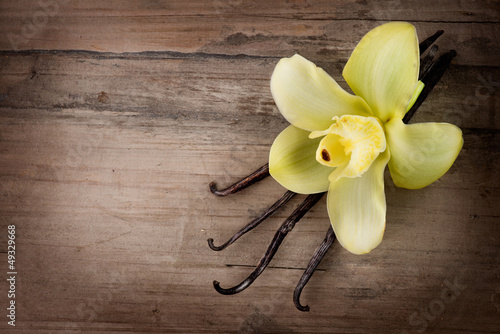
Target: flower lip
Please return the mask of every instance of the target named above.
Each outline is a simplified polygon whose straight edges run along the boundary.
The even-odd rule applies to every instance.
[[[386,150],[386,142],[383,128],[379,120],[374,117],[368,117],[349,115],[343,115],[345,116],[332,118],[334,122],[328,130],[312,132],[308,137],[313,138],[324,136],[317,149],[316,158],[321,165],[338,168],[329,175],[330,182],[337,180],[341,177],[358,177],[363,175],[380,153]]]

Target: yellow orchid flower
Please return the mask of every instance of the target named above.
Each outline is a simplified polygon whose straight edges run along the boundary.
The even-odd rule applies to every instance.
[[[414,25],[403,22],[390,22],[377,27],[366,34],[355,48],[343,71],[343,76],[355,95],[346,92],[323,70],[299,55],[280,60],[272,74],[271,83],[271,92],[280,112],[291,124],[277,136],[270,150],[269,171],[273,178],[290,191],[303,194],[312,194],[328,191],[327,204],[328,212],[333,229],[340,244],[349,251],[356,254],[368,253],[380,244],[385,229],[386,209],[383,174],[387,163],[395,186],[411,189],[423,188],[437,180],[451,167],[463,145],[462,131],[457,127],[447,123],[436,123],[404,124],[402,119],[422,90],[424,84],[418,80],[420,62],[418,39]]]

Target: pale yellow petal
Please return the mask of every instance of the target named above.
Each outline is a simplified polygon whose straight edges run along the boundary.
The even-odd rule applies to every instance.
[[[275,140],[271,148],[269,162],[270,173],[273,178],[287,189],[302,194],[309,194],[323,192],[327,191],[329,183],[328,176],[334,168],[324,166],[316,161],[316,150],[321,139],[310,139],[308,131],[303,130],[291,125],[281,132]]]
[[[396,115],[401,118],[405,112],[413,93],[417,87],[420,60],[418,40],[414,26],[405,22],[391,22],[379,26],[367,33],[361,40],[354,50],[343,71],[343,76],[355,94],[361,97],[367,102],[374,114],[384,122]]]
[[[330,185],[328,192],[327,204],[328,212],[333,229],[340,244],[346,249],[352,253],[357,254],[362,254],[367,253],[379,245],[382,240],[385,228],[386,216],[386,205],[384,189],[384,170],[390,155],[388,148],[385,152],[381,153],[373,163],[367,172],[360,177],[354,178],[342,178]]]
[[[324,70],[318,67],[313,63],[299,55],[295,55],[290,58],[284,58],[279,61],[271,77],[271,91],[276,104],[281,113],[293,126],[310,131],[323,130],[331,125],[333,117],[346,114],[361,115],[371,115],[369,108],[362,99],[351,94],[342,89],[333,78],[328,75]]]
[[[392,119],[386,126],[387,138],[388,144],[391,150],[391,159],[389,163],[389,167],[392,178],[396,186],[411,189],[417,189],[422,188],[434,182],[447,172],[452,165],[459,153],[463,145],[462,131],[457,127],[451,124],[445,123],[420,123],[407,125],[398,119]]]

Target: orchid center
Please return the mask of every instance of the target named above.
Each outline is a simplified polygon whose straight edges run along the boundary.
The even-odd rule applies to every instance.
[[[386,141],[384,131],[378,119],[374,117],[367,117],[351,115],[346,115],[333,118],[333,124],[327,129],[323,131],[313,131],[309,136],[310,139],[325,136],[320,142],[316,152],[316,160],[323,165],[336,168],[329,176],[329,182],[335,182],[342,177],[354,178],[363,175],[369,168],[378,155],[386,149]]]

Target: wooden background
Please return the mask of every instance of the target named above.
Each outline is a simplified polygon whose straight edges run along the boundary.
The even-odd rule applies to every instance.
[[[499,168],[500,44],[499,1],[335,1],[289,0],[139,1],[1,0],[0,5],[0,242],[2,253],[0,267],[0,331],[31,333],[79,332],[254,333],[500,333],[500,283]],[[455,48],[459,55],[412,121],[446,121],[463,128],[465,145],[452,169],[432,186],[416,191],[397,189],[386,173],[387,225],[384,242],[369,255],[355,257],[335,243],[304,290],[301,301],[312,308],[307,314],[295,310],[291,293],[317,245],[321,242],[329,224],[324,199],[296,225],[267,269],[250,288],[235,296],[218,295],[211,284],[216,278],[224,288],[237,284],[253,270],[277,228],[304,197],[298,195],[287,207],[222,253],[209,250],[206,239],[212,236],[219,245],[285,192],[271,177],[236,195],[218,199],[207,190],[210,180],[226,186],[267,162],[271,142],[287,124],[274,105],[269,88],[270,75],[279,59],[299,53],[320,65],[345,87],[340,71],[360,38],[373,27],[389,20],[406,20],[416,25],[421,40],[442,28],[446,32],[438,41],[441,53]],[[15,223],[17,234],[16,328],[7,325],[7,226]]]

